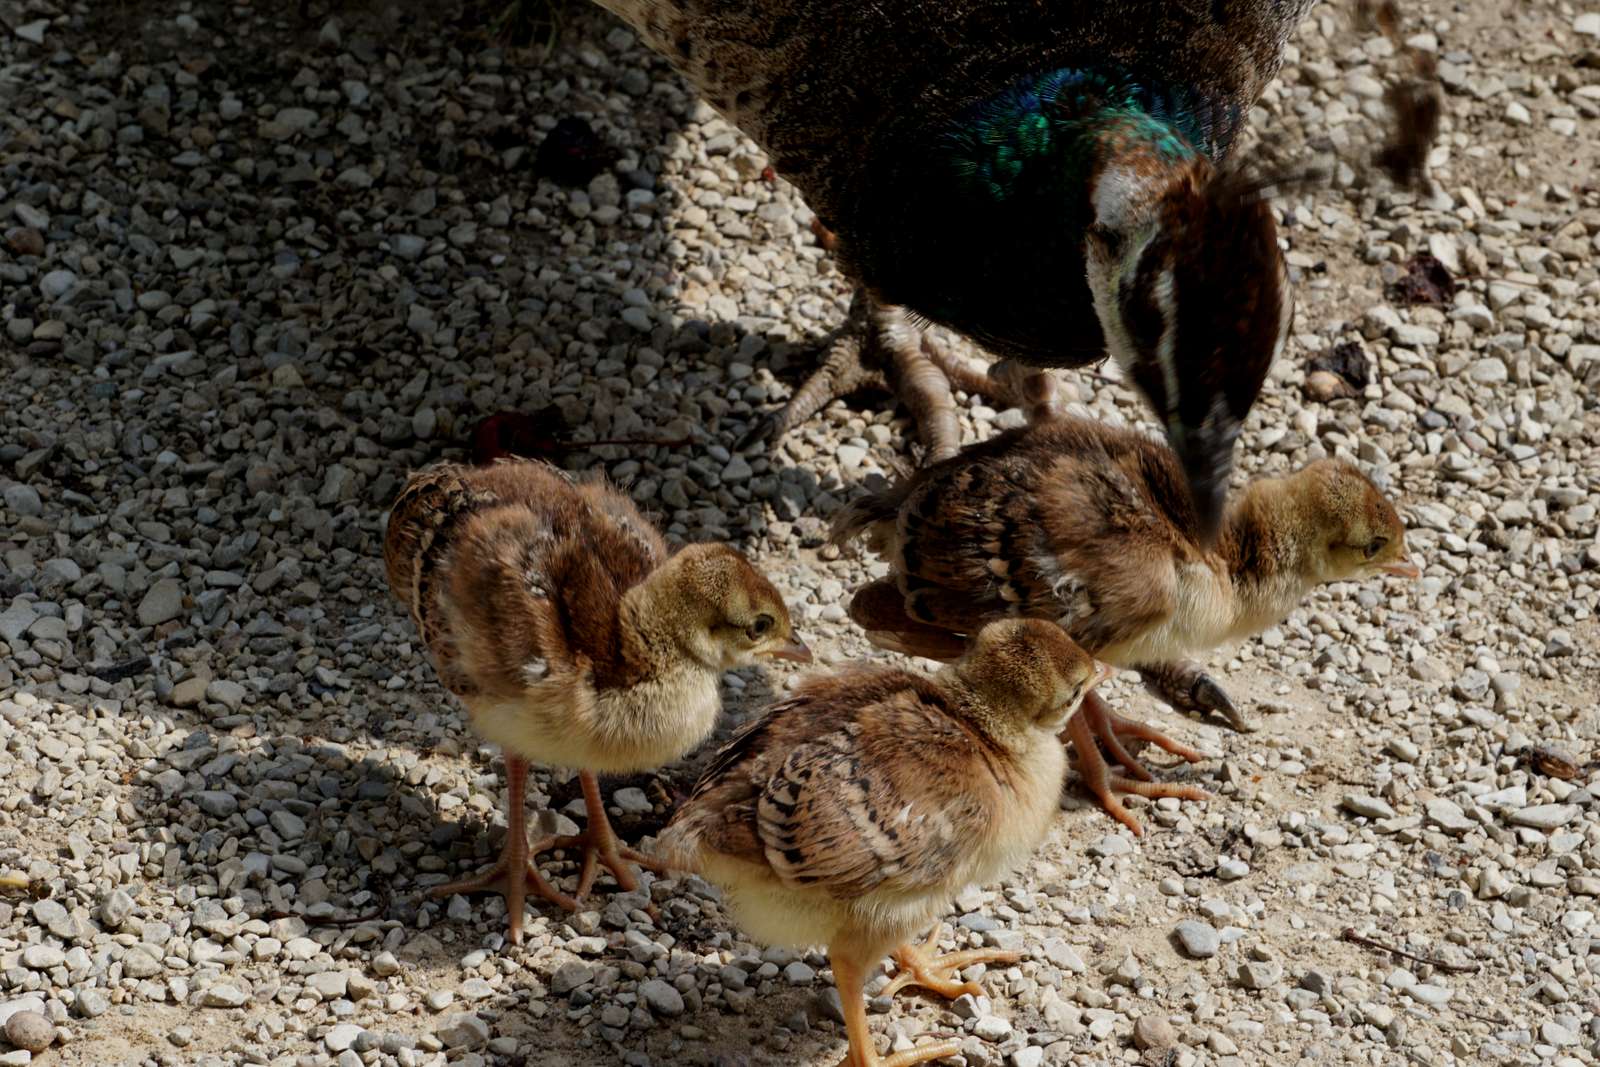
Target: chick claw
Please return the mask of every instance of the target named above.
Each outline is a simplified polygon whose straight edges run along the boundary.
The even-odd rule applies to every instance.
[[[958,981],[953,976],[965,967],[978,963],[1016,963],[1022,957],[1016,952],[993,949],[964,950],[940,955],[935,953],[942,931],[942,926],[936,926],[921,946],[908,944],[900,946],[892,954],[897,966],[897,973],[879,995],[890,996],[909,986],[920,986],[948,999],[955,999],[967,993],[975,997],[984,995],[984,989],[975,981]]]
[[[1177,662],[1140,670],[1140,674],[1147,690],[1177,710],[1204,716],[1211,712],[1219,713],[1237,732],[1255,732],[1259,727],[1249,720],[1214,679],[1195,663]]]

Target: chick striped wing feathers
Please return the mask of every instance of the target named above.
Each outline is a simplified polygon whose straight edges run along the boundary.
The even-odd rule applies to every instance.
[[[391,590],[411,611],[445,685],[459,695],[514,695],[552,678],[586,670],[601,680],[625,670],[620,658],[617,611],[622,594],[656,568],[666,555],[664,542],[628,499],[602,483],[578,483],[546,463],[503,459],[484,468],[445,464],[415,474],[395,502],[386,538],[385,557]]]
[[[765,788],[756,807],[758,834],[770,866],[786,883],[822,888],[835,898],[850,899],[878,890],[909,891],[936,886],[950,877],[960,857],[988,825],[986,797],[974,790],[951,791],[905,767],[897,752],[914,745],[921,761],[937,759],[940,749],[970,757],[975,743],[973,737],[910,690],[902,690],[825,736],[794,748]]]
[[[929,468],[866,503],[853,504],[843,535],[870,529],[876,546],[888,559],[904,608],[896,614],[882,588],[866,587],[851,605],[852,617],[882,645],[937,658],[952,658],[956,647],[931,631],[966,635],[986,621],[1005,616],[1044,617],[1058,622],[1088,649],[1117,643],[1174,610],[1174,560],[1193,557],[1192,513],[1175,459],[1163,446],[1138,434],[1075,418],[1061,418],[999,436]]]
[[[391,507],[384,544],[385,571],[391,593],[409,610],[425,647],[429,650],[442,683],[458,695],[468,695],[475,687],[458,662],[458,652],[440,594],[443,562],[448,558],[463,525],[471,517],[499,502],[496,494],[466,477],[468,468],[446,462],[413,473]]]
[[[916,750],[922,768],[944,756],[954,765],[970,762],[980,742],[940,711],[943,695],[930,679],[893,668],[863,667],[804,681],[796,694],[745,726],[722,748],[662,837],[662,851],[690,863],[696,851],[707,849],[765,866],[790,885],[818,887],[843,900],[879,889],[905,889],[936,884],[949,874],[956,857],[987,825],[993,794],[980,786],[952,792],[945,782],[905,771],[907,747]]]

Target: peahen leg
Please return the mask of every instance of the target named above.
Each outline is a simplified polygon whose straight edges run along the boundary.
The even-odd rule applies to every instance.
[[[846,323],[833,338],[819,368],[796,391],[785,406],[757,423],[738,443],[740,449],[763,439],[774,440],[806,421],[832,401],[867,386],[891,385],[916,422],[930,462],[954,456],[960,445],[960,431],[949,380],[930,356],[930,343],[925,331],[898,307],[879,305],[863,290],[857,291]]]
[[[1139,672],[1147,690],[1177,710],[1205,715],[1213,711],[1222,715],[1236,731],[1253,733],[1257,728],[1232,701],[1216,681],[1197,664],[1187,661],[1176,661],[1151,667],[1141,668]]]

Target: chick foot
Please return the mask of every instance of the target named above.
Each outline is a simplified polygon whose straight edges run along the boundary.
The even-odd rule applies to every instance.
[[[559,838],[553,847],[567,848],[582,847],[583,857],[576,898],[581,901],[591,889],[602,865],[610,871],[619,888],[624,892],[632,892],[638,885],[635,867],[643,867],[659,874],[669,871],[668,865],[650,856],[620,844],[607,816],[596,776],[591,771],[581,771],[580,776],[587,816],[587,824],[583,832],[573,837]]]
[[[848,952],[837,946],[830,946],[830,960],[845,1019],[849,1051],[838,1067],[904,1067],[954,1056],[960,1047],[959,1041],[949,1040],[924,1044],[884,1057],[878,1056],[867,1021],[864,988],[867,953]]]
[[[832,338],[819,368],[802,384],[783,408],[763,419],[736,444],[742,449],[760,440],[774,440],[808,420],[829,403],[865,387],[893,388],[916,422],[930,463],[953,456],[960,448],[960,429],[949,381],[930,357],[932,343],[924,330],[912,322],[902,308],[880,305],[858,288],[845,323]]]
[[[897,965],[897,973],[879,995],[892,996],[908,986],[919,986],[951,1000],[965,994],[980,996],[984,994],[983,988],[975,981],[959,981],[954,976],[962,969],[977,963],[1016,963],[1022,958],[1019,953],[995,949],[964,950],[940,955],[936,952],[943,925],[936,925],[924,943],[920,945],[904,944],[891,953]]]
[[[1259,727],[1249,720],[1214,679],[1196,663],[1177,661],[1139,670],[1146,689],[1177,710],[1204,716],[1211,712],[1219,713],[1238,732],[1254,732]]]
[[[481,875],[440,885],[431,890],[430,895],[436,898],[496,891],[503,896],[507,912],[510,941],[520,945],[524,916],[524,904],[528,891],[567,910],[576,910],[577,901],[560,892],[542,876],[532,861],[539,852],[564,846],[562,838],[546,837],[531,848],[526,835],[525,791],[528,761],[510,756],[506,760],[508,779],[507,841],[497,862]]]
[[[1085,697],[1080,709],[1071,716],[1062,735],[1062,740],[1072,744],[1078,757],[1078,769],[1086,787],[1099,799],[1104,809],[1138,836],[1143,834],[1142,827],[1117,796],[1117,792],[1150,798],[1171,797],[1198,801],[1210,799],[1210,793],[1196,786],[1154,782],[1152,773],[1128,752],[1120,738],[1133,737],[1147,741],[1191,763],[1205,759],[1203,754],[1168,737],[1153,727],[1121,716],[1112,711],[1097,694],[1090,692]],[[1102,743],[1107,751],[1133,778],[1112,774],[1101,748]]]

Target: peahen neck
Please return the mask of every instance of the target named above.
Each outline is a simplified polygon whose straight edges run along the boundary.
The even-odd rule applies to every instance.
[[[1160,179],[1162,171],[1178,173],[1224,154],[1242,118],[1236,106],[1178,86],[1137,78],[1114,68],[1065,68],[1020,80],[946,120],[943,129],[907,133],[888,145],[849,242],[848,258],[881,298],[964,333],[993,352],[1040,365],[1079,365],[1099,358],[1105,350],[1083,278],[1084,229],[1093,221],[1097,179],[1113,163],[1123,173],[1131,165]]]
[[[1064,68],[1020,81],[974,107],[956,121],[943,146],[954,171],[971,193],[997,203],[1041,193],[1056,194],[1079,187],[1087,191],[1104,165],[1119,156],[1145,156],[1153,166],[1179,167],[1201,152],[1214,160],[1224,152],[1238,126],[1237,108],[1214,103],[1180,86],[1139,79],[1115,68]]]

